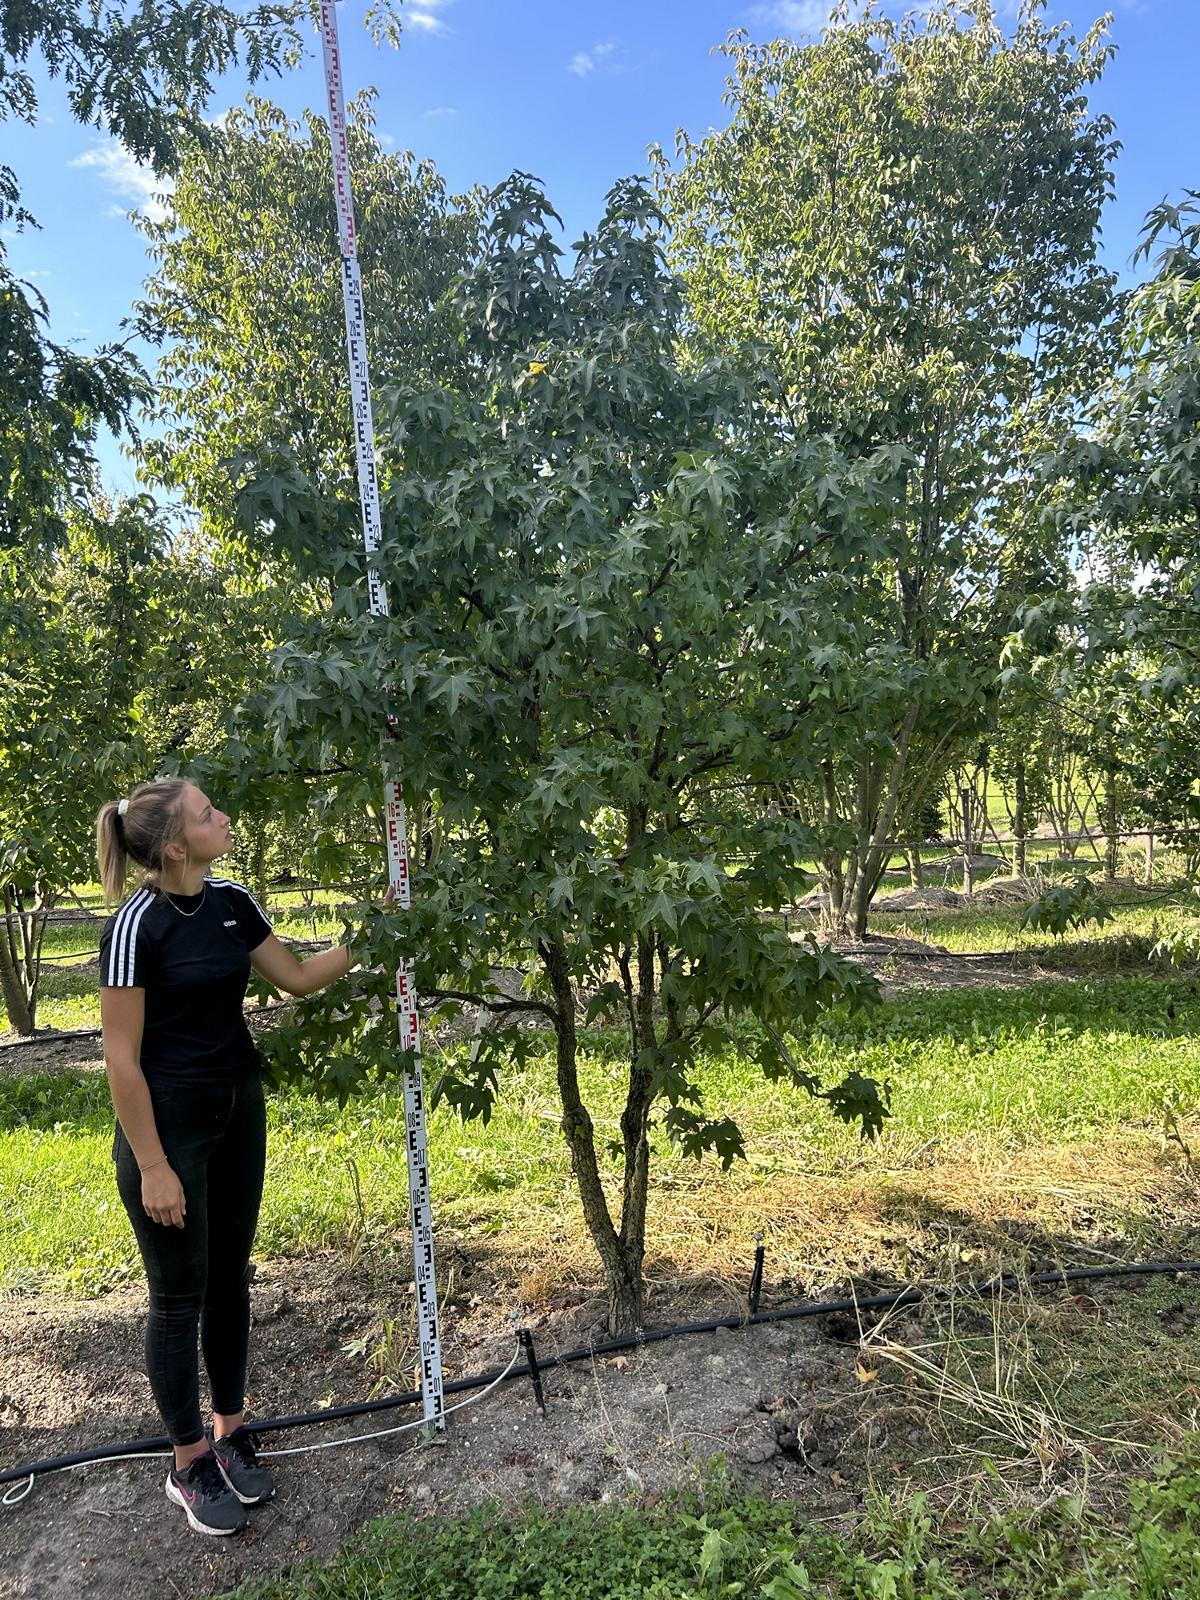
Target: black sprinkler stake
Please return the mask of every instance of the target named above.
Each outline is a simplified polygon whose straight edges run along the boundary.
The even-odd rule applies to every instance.
[[[539,1409],[544,1417],[546,1412],[542,1382],[531,1331],[523,1327],[518,1329],[518,1338],[525,1355],[528,1369]]]
[[[754,1264],[748,1290],[748,1301],[751,1314],[757,1314],[759,1307],[762,1289],[765,1251],[761,1234],[755,1234],[756,1243]]]

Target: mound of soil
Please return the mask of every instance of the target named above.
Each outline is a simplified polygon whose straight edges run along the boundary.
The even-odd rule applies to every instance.
[[[278,1496],[253,1512],[251,1528],[231,1540],[197,1538],[163,1493],[166,1459],[112,1463],[39,1477],[27,1497],[0,1510],[0,1595],[10,1599],[199,1600],[253,1577],[278,1576],[303,1559],[330,1555],[366,1519],[398,1508],[457,1514],[487,1499],[513,1509],[533,1499],[549,1505],[659,1495],[718,1454],[770,1494],[795,1496],[827,1516],[855,1510],[871,1471],[883,1471],[889,1430],[902,1425],[855,1375],[858,1327],[844,1319],[788,1322],[678,1338],[546,1372],[544,1417],[525,1372],[448,1417],[445,1435],[426,1444],[415,1430],[277,1460]],[[160,1432],[141,1367],[143,1293],[129,1288],[92,1303],[37,1296],[0,1303],[0,1457],[3,1467]],[[255,1285],[250,1411],[278,1415],[366,1399],[373,1388],[361,1348],[412,1296],[404,1276],[350,1272],[338,1257],[263,1265]],[[447,1379],[506,1365],[515,1348],[499,1306],[471,1307],[445,1318]],[[579,1292],[526,1319],[542,1357],[602,1338],[603,1303]],[[268,1436],[263,1448],[288,1449],[397,1428],[419,1415],[411,1408]],[[670,1321],[737,1314],[729,1298],[672,1307]],[[388,1373],[384,1393],[413,1387],[410,1370]],[[456,1280],[467,1300],[472,1265],[458,1253]],[[669,1307],[651,1306],[660,1321]]]
[[[877,894],[872,909],[880,913],[956,909],[964,904],[964,896],[952,889],[936,887],[923,887]]]
[[[1002,870],[1008,872],[1010,863],[1005,857],[988,853],[973,854],[970,858],[973,873],[991,873]],[[962,868],[963,856],[960,852],[929,860],[923,864],[930,869],[953,870]]]
[[[1034,878],[1026,876],[994,876],[974,890],[976,898],[993,903],[1027,904],[1039,896],[1045,885]]]

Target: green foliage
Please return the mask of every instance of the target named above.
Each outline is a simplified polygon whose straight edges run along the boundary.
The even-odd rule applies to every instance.
[[[1136,259],[1148,259],[1162,245],[1150,280],[1122,296],[1097,345],[1107,365],[1101,380],[1085,393],[1075,427],[1062,435],[1042,463],[1048,516],[1061,535],[1079,542],[1089,553],[1093,582],[1027,609],[1023,621],[1024,646],[1030,654],[1057,657],[1057,670],[1080,700],[1084,727],[1100,715],[1136,814],[1167,828],[1200,822],[1200,800],[1196,796],[1194,752],[1200,727],[1200,686],[1196,671],[1200,583],[1195,536],[1200,487],[1200,196],[1189,190],[1177,205],[1165,200],[1150,212]]]
[[[1155,943],[1151,950],[1152,958],[1166,961],[1177,967],[1193,963],[1200,959],[1200,932],[1193,928],[1179,930]]]
[[[169,554],[167,532],[152,503],[141,498],[110,506],[101,501],[68,512],[61,548],[40,554],[0,553],[0,903],[0,982],[13,1025],[28,1033],[35,1022],[44,917],[72,882],[88,880],[95,865],[91,820],[102,802],[120,794],[162,761],[195,693],[189,635],[204,626],[197,600],[201,582]]]
[[[1019,927],[1024,931],[1048,931],[1060,938],[1070,929],[1076,929],[1089,924],[1101,924],[1112,919],[1111,908],[1098,898],[1090,880],[1081,874],[1070,884],[1054,885],[1046,889],[1022,911]]]
[[[198,516],[204,540],[237,557],[249,586],[262,581],[266,572],[261,544],[245,547],[236,530],[231,482],[237,459],[279,456],[317,482],[342,482],[354,463],[331,159],[326,124],[311,112],[295,123],[268,101],[253,98],[180,148],[180,170],[162,222],[142,221],[156,266],[137,313],[142,333],[165,346],[156,374],[155,406],[165,429],[144,447],[149,479],[181,493]],[[349,152],[360,231],[358,249],[368,316],[367,343],[373,383],[443,381],[461,366],[456,327],[440,306],[449,281],[466,265],[477,225],[474,196],[451,201],[431,163],[382,149],[374,133],[373,93],[365,92],[347,107]],[[342,582],[361,576],[363,556],[353,554],[354,502],[344,513]],[[316,607],[329,600],[323,583],[311,599]],[[231,391],[240,397],[235,412],[228,406]]]
[[[74,0],[8,0],[0,10],[0,121],[12,115],[34,125],[38,114],[35,66],[64,85],[72,114],[83,124],[102,128],[136,158],[163,174],[174,170],[183,138],[204,132],[203,112],[216,78],[242,62],[251,81],[296,59],[299,46],[298,26],[309,12],[302,0],[285,0],[246,12],[204,0],[143,0],[93,5]],[[141,369],[122,344],[112,344],[87,357],[51,340],[46,330],[47,306],[39,291],[10,272],[0,243],[0,536],[0,547],[29,543],[54,544],[64,537],[64,508],[85,499],[94,482],[93,441],[100,422],[119,433],[129,426],[132,408],[149,393]],[[21,203],[19,180],[10,167],[0,164],[0,221],[21,228],[37,225]]]
[[[266,100],[253,99],[181,146],[178,179],[162,223],[142,222],[156,263],[137,314],[142,333],[165,346],[156,373],[156,411],[162,433],[143,447],[148,479],[180,495],[194,519],[189,558],[218,575],[226,605],[211,620],[202,667],[220,716],[195,726],[178,759],[237,813],[239,844],[230,868],[257,882],[279,871],[362,886],[378,860],[377,798],[365,786],[351,802],[337,781],[348,763],[330,750],[296,762],[278,740],[269,761],[252,769],[237,762],[243,732],[228,746],[229,710],[261,682],[271,648],[288,645],[288,616],[344,608],[364,574],[356,495],[328,508],[332,525],[313,537],[338,553],[326,572],[246,534],[236,521],[234,492],[246,457],[270,463],[273,474],[302,469],[315,482],[343,486],[355,471],[331,165],[326,125],[311,113],[295,124]],[[450,200],[430,164],[385,151],[375,138],[372,98],[366,93],[347,108],[372,375],[377,381],[438,382],[463,365],[456,325],[440,308],[446,286],[466,263],[477,225],[474,199]],[[321,674],[321,695],[342,702],[343,667],[331,658]],[[306,701],[297,693],[290,707],[302,716]]]
[[[377,414],[385,541],[376,561],[389,589],[391,618],[364,616],[351,481],[314,476],[295,455],[263,462],[241,498],[246,528],[333,596],[321,614],[295,616],[274,653],[275,682],[243,709],[227,753],[244,773],[282,765],[343,773],[341,805],[359,805],[374,787],[359,758],[381,732],[380,683],[388,683],[398,734],[384,752],[410,803],[437,816],[439,844],[418,873],[413,914],[367,916],[355,948],[371,981],[309,1001],[273,1059],[277,1069],[344,1096],[397,1068],[384,975],[411,958],[422,997],[481,1006],[488,1020],[468,1068],[448,1066],[437,1090],[469,1115],[486,1115],[502,1064],[522,1049],[521,1015],[548,1018],[558,1033],[565,1122],[595,1233],[609,1240],[589,1121],[573,1081],[577,1005],[630,1027],[629,1101],[622,1129],[631,1236],[645,1205],[646,1126],[657,1103],[687,1148],[736,1155],[736,1133],[699,1115],[690,1074],[698,1054],[753,1014],[762,1069],[800,1082],[780,1041],[838,999],[869,1000],[873,984],[826,950],[790,940],[760,914],[794,894],[812,839],[794,817],[749,817],[740,798],[744,784],[775,785],[799,768],[814,773],[829,742],[854,736],[836,715],[858,692],[860,584],[894,495],[898,454],[886,449],[848,461],[822,439],[782,438],[774,422],[746,431],[767,373],[723,361],[691,367],[678,349],[679,290],[662,261],[659,215],[638,181],[617,185],[597,233],[584,237],[571,275],[561,273],[549,206],[531,179],[519,174],[493,193],[477,261],[454,285],[444,314],[463,330],[470,371],[458,383],[384,388]],[[833,1109],[877,1127],[883,1105],[864,1081],[832,1098]],[[502,966],[525,974],[519,994],[495,984]]]

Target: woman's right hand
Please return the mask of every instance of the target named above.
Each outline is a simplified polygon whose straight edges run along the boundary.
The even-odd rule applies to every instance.
[[[169,1163],[163,1162],[144,1171],[142,1175],[142,1203],[148,1217],[162,1225],[183,1228],[185,1224],[186,1202],[182,1185]]]

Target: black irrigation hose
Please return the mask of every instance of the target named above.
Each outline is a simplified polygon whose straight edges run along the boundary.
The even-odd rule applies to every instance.
[[[444,1385],[446,1396],[484,1387],[503,1378],[508,1381],[559,1366],[634,1349],[673,1337],[816,1316],[904,1306],[947,1291],[935,1286],[824,1302],[809,1302],[750,1314],[676,1325],[536,1359],[525,1367],[497,1368]],[[968,1286],[965,1292],[987,1297],[1006,1287],[1056,1285],[1111,1277],[1200,1272],[1200,1261],[1178,1261],[1063,1269],[1036,1274],[1024,1279],[1009,1274]],[[109,1459],[169,1451],[170,1441],[161,1436],[76,1452],[0,1472],[0,1485],[18,1482],[42,1474]],[[370,1401],[248,1423],[247,1430],[257,1435],[365,1415],[419,1402],[423,1397],[418,1389]]]

